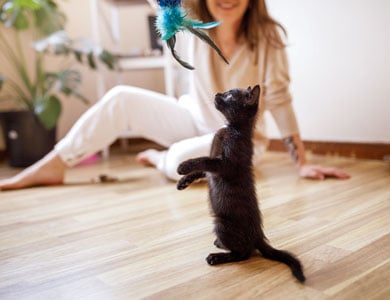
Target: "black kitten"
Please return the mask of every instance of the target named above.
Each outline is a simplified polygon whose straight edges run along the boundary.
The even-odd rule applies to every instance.
[[[218,247],[230,251],[221,253],[210,253],[206,260],[211,265],[247,260],[257,248],[264,257],[287,264],[291,269],[293,274],[300,282],[304,283],[305,279],[300,262],[291,254],[285,251],[275,249],[268,243],[263,231],[261,217],[257,201],[252,162],[253,148],[252,138],[259,102],[260,88],[258,84],[252,89],[233,89],[223,93],[218,93],[215,97],[215,107],[222,112],[227,120],[227,126],[219,130],[214,137],[210,157],[201,157],[185,161],[178,166],[178,173],[184,175],[177,184],[177,188],[181,190],[185,188],[195,180],[204,177],[208,178],[210,204],[214,215],[215,231],[217,238],[214,244]]]

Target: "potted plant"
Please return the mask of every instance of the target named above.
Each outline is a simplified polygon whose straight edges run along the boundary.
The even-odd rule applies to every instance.
[[[67,67],[49,68],[45,63],[49,55],[60,56],[68,62],[74,58],[81,63],[87,63],[91,68],[96,69],[98,60],[111,69],[115,68],[116,58],[108,52],[88,42],[70,40],[63,31],[66,19],[54,0],[6,0],[0,2],[0,27],[0,46],[2,59],[10,64],[12,70],[7,74],[0,73],[0,102],[12,102],[13,107],[18,106],[16,110],[1,112],[0,116],[8,159],[11,166],[20,167],[25,167],[35,162],[51,150],[55,142],[56,125],[61,114],[62,107],[60,99],[61,95],[67,97],[72,96],[86,103],[89,101],[79,91],[81,76],[78,70]],[[34,51],[30,51],[31,45],[22,45],[22,35],[26,32],[32,36],[34,41],[33,45]]]

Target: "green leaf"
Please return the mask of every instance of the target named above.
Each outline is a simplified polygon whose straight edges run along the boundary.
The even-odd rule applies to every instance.
[[[34,111],[40,121],[44,126],[45,128],[50,129],[54,128],[56,125],[60,116],[62,108],[61,104],[59,100],[56,96],[52,95],[50,96],[45,98],[38,102],[36,106],[34,107]]]
[[[82,52],[78,50],[73,50],[73,52],[77,61],[80,63],[84,62],[82,60]]]
[[[66,21],[66,17],[58,8],[53,1],[43,1],[42,5],[39,9],[34,12],[35,21],[35,25],[39,28],[40,32],[45,36],[64,29]]]
[[[89,104],[90,102],[90,100],[77,91],[75,90],[73,90],[72,93],[74,96],[80,100],[85,104]]]
[[[66,96],[70,96],[72,95],[76,97],[80,100],[87,104],[89,103],[89,100],[81,94],[80,94],[78,90],[82,80],[80,72],[76,70],[64,70],[57,73],[46,73],[46,90],[47,90],[54,94],[58,93],[62,93]]]
[[[0,8],[0,19],[6,27],[12,27],[16,30],[24,30],[30,28],[29,20],[34,19],[35,21],[35,29],[42,35],[47,35],[64,28],[66,20],[66,16],[61,12],[55,2],[51,0],[8,0],[3,2]]]
[[[70,51],[67,45],[63,44],[55,44],[54,47],[54,54],[57,55],[65,55],[65,56],[69,54]]]
[[[17,12],[16,10],[8,21],[7,20],[6,26],[12,27],[10,26],[12,26],[17,30],[23,30],[28,29],[29,24],[27,19],[19,9]]]
[[[29,28],[28,19],[28,14],[30,14],[41,7],[41,2],[37,1],[29,0],[7,0],[9,1],[4,1],[0,8],[0,14],[1,18],[0,19],[6,27],[12,27],[18,30],[23,30]]]
[[[6,79],[6,76],[4,74],[0,74],[0,90],[1,90],[4,83]]]
[[[9,1],[5,1],[4,5],[11,8],[16,9],[14,8],[29,9],[34,10],[39,9],[44,1],[25,0],[7,0]]]
[[[104,50],[100,53],[99,58],[110,70],[113,70],[115,67],[117,63],[117,58],[109,52],[105,50]]]
[[[88,53],[87,57],[88,59],[88,63],[90,67],[90,68],[95,69],[96,69],[96,65],[95,58],[93,52],[89,52],[91,53]]]

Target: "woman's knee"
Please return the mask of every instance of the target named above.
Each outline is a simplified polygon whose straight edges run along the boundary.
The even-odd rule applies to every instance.
[[[179,180],[181,176],[177,173],[177,169],[181,162],[186,161],[184,160],[188,159],[185,154],[175,151],[175,147],[173,145],[166,153],[162,166],[161,170],[168,179],[176,181]]]
[[[128,97],[131,93],[131,87],[130,87],[123,85],[119,85],[112,88],[106,93],[101,101],[107,104],[113,105],[112,104],[118,103],[122,100]]]
[[[211,138],[206,136],[201,137],[196,137],[184,140],[173,144],[168,150],[164,158],[162,171],[168,178],[174,180],[178,180],[181,176],[177,173],[177,169],[180,164],[181,163],[186,160],[202,156],[205,156],[209,154],[211,145]]]

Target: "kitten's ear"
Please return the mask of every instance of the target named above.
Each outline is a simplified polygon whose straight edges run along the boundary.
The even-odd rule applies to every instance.
[[[253,103],[257,102],[259,98],[260,94],[260,87],[261,86],[257,85],[251,90],[251,99]]]
[[[250,92],[251,91],[251,87],[249,86],[248,85],[247,91]]]

